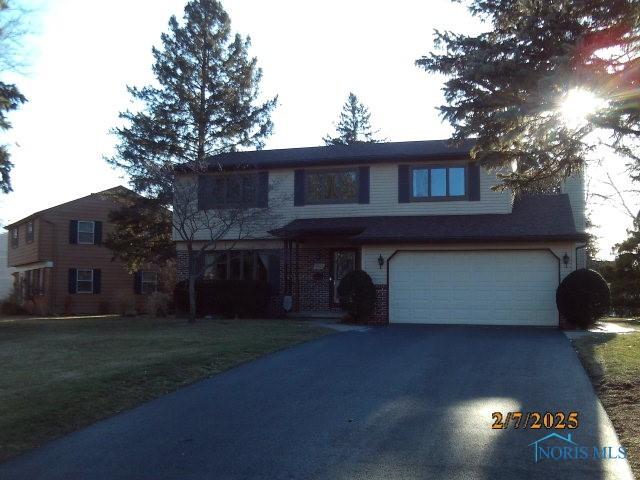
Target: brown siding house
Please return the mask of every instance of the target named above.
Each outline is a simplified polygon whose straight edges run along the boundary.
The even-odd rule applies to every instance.
[[[19,302],[32,312],[38,314],[92,314],[123,313],[129,310],[143,311],[147,295],[157,288],[157,270],[153,268],[134,274],[129,274],[123,263],[113,259],[113,253],[102,243],[114,227],[109,223],[109,213],[118,207],[118,195],[128,191],[123,187],[117,187],[89,195],[33,214],[6,227],[9,233],[8,250],[8,266],[15,268],[14,279],[14,290]]]

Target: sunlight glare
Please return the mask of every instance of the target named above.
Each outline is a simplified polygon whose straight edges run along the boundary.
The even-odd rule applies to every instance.
[[[571,128],[579,128],[585,123],[588,117],[604,107],[606,103],[603,99],[597,96],[592,92],[588,90],[580,88],[573,88],[563,97],[559,106],[559,110],[565,125]]]

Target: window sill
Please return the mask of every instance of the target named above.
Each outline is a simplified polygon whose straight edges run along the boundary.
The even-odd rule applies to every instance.
[[[466,195],[462,196],[454,196],[432,197],[410,197],[410,202],[414,203],[435,202],[468,201],[470,198]]]

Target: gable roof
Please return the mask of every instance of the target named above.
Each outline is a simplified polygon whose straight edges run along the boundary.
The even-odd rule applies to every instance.
[[[369,243],[449,242],[482,241],[516,241],[585,240],[586,235],[576,231],[568,194],[558,195],[529,195],[516,200],[511,214],[486,214],[353,217],[297,219],[281,228],[273,230],[269,233],[279,237],[295,239],[307,238],[315,236],[348,236],[351,242],[360,244]]]
[[[77,201],[100,195],[114,195],[133,194],[138,195],[133,191],[121,185],[120,185],[98,192],[92,193],[88,195],[59,204],[33,213],[21,219],[15,221],[3,227],[8,230],[14,226],[30,220],[47,213],[55,209]]]
[[[347,164],[370,163],[379,163],[391,161],[432,160],[446,160],[468,158],[470,150],[473,145],[473,140],[467,140],[457,145],[450,144],[448,140],[428,140],[422,141],[371,143],[360,143],[349,145],[321,146],[315,147],[261,150],[225,153],[212,156],[206,160],[210,169],[257,168],[283,168]],[[178,166],[177,171],[185,171]]]

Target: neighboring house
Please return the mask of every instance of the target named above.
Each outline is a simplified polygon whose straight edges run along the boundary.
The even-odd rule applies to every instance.
[[[276,301],[291,295],[293,311],[301,314],[339,312],[336,288],[346,273],[356,268],[369,273],[377,289],[377,301],[373,322],[459,324],[558,325],[559,317],[555,303],[555,291],[560,280],[573,270],[584,266],[585,225],[583,177],[570,177],[555,195],[530,195],[514,200],[512,193],[494,191],[491,187],[499,183],[495,173],[480,168],[469,156],[470,144],[454,149],[444,141],[421,141],[239,152],[219,155],[210,159],[212,172],[198,176],[200,209],[224,204],[225,178],[247,177],[245,184],[269,182],[268,204],[277,203],[278,220],[273,228],[233,244],[233,251],[223,252],[206,274],[220,278],[260,277],[269,281]],[[178,241],[178,278],[186,276],[187,257],[183,243]],[[249,203],[260,197],[252,193],[247,196]],[[183,181],[196,178],[183,173]]]
[[[0,234],[0,301],[7,299],[11,294],[13,290],[13,275],[14,269],[7,266],[8,242],[8,232]]]
[[[102,244],[112,228],[108,218],[110,212],[118,207],[117,196],[128,191],[123,187],[116,187],[111,189],[89,195],[33,214],[5,227],[9,231],[8,265],[15,268],[14,283],[18,299],[28,310],[38,314],[79,314],[122,313],[135,309],[139,311],[144,309],[146,295],[157,288],[158,277],[155,269],[130,275],[123,263],[113,259],[113,253]]]

